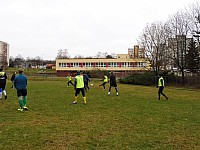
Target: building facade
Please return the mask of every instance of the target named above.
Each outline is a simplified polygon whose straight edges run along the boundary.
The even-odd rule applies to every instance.
[[[5,42],[1,41],[0,42],[0,66],[3,66],[5,68],[9,66],[9,44]]]
[[[168,49],[166,49],[165,54],[167,54],[163,56],[166,58],[168,58],[167,69],[169,70],[173,70],[173,68],[178,68],[178,64],[184,63],[183,64],[187,63],[185,61],[188,48],[190,41],[191,43],[191,38],[187,38],[186,35],[176,35],[176,37],[174,38],[170,38],[168,41]]]
[[[84,71],[106,71],[123,72],[128,71],[132,72],[137,71],[146,71],[150,69],[150,65],[149,61],[145,58],[139,58],[139,55],[137,54],[138,57],[132,58],[130,54],[117,54],[117,57],[115,58],[108,58],[110,59],[102,58],[92,58],[86,59],[88,58],[71,59],[73,58],[65,59],[56,59],[56,66],[57,76],[66,76],[70,73],[73,73],[77,71],[77,70]]]

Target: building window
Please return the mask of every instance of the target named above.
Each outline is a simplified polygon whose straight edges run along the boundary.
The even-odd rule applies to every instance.
[[[110,61],[108,64],[108,67],[111,67],[112,66]]]
[[[63,68],[66,67],[67,67],[67,63],[59,63],[59,67]]]
[[[144,67],[144,63],[142,62],[138,62],[138,67]]]

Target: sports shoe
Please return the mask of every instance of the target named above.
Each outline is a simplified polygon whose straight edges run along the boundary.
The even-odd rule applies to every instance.
[[[110,95],[110,92],[108,92],[108,95]]]
[[[22,111],[24,110],[20,108],[19,110],[18,108],[18,111]]]
[[[71,104],[77,104],[77,102],[75,101]]]
[[[116,94],[118,97],[118,92]]]
[[[28,109],[25,105],[23,108],[24,110],[28,110]]]
[[[5,95],[5,101],[7,99],[7,95]]]

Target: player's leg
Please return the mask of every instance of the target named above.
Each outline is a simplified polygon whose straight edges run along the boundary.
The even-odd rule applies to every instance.
[[[74,100],[73,104],[77,104],[77,97],[80,92],[80,89],[78,88],[76,88]]]
[[[162,89],[162,87],[159,87],[158,92],[158,100],[160,100],[160,96]]]
[[[0,88],[0,100],[2,97],[2,90],[4,89]]]
[[[163,87],[161,91],[161,93],[168,101],[168,97],[163,93],[164,87]]]
[[[3,93],[5,97],[6,100],[7,98],[7,94],[4,86],[3,91]]]
[[[115,85],[116,94],[118,97],[118,89],[117,85]]]
[[[22,111],[23,111],[24,103],[23,105],[22,94],[21,90],[17,90],[17,94],[19,102],[20,109],[17,110]]]
[[[108,96],[109,94],[110,96],[111,88],[113,86],[109,86]]]
[[[28,110],[27,103],[27,89],[23,89],[22,94],[23,98],[23,102],[24,106],[23,108],[24,110]]]
[[[86,104],[86,100],[85,91],[83,87],[81,90],[81,91],[83,98],[84,104]]]

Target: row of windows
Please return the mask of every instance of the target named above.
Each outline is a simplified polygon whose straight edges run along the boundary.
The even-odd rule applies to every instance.
[[[103,62],[95,63],[91,63],[87,62],[89,63],[59,63],[59,67],[65,68],[69,67],[68,68],[86,67],[87,68],[93,67],[95,68],[106,67],[146,67],[147,63],[145,62],[107,62],[109,63]]]

